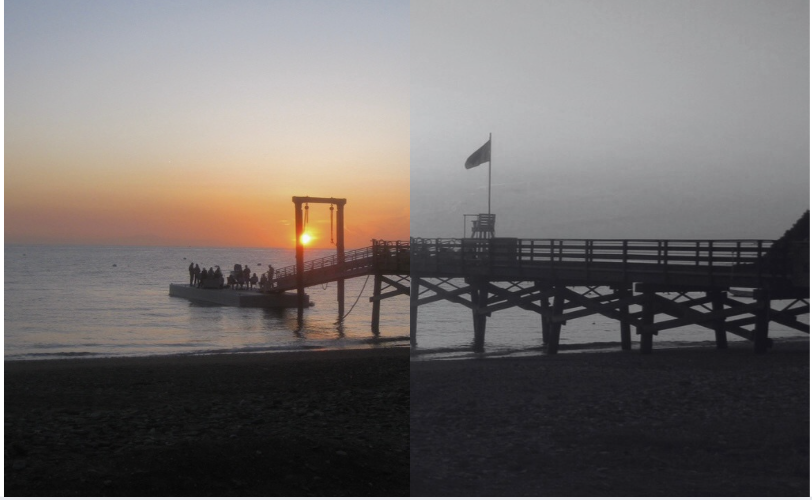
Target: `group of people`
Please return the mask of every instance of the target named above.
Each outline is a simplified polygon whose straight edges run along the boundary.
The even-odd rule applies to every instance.
[[[200,265],[191,262],[188,269],[190,282],[189,285],[201,288],[221,288],[228,287],[234,289],[247,287],[250,289],[258,285],[261,290],[273,285],[275,271],[272,265],[267,266],[270,269],[259,278],[256,273],[252,273],[248,265],[243,266],[239,264],[235,264],[228,277],[224,276],[219,266],[211,267],[207,270],[204,266],[201,270]]]

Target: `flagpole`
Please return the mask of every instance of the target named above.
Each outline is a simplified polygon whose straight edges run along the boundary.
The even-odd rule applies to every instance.
[[[488,215],[492,214],[491,213],[491,162],[493,151],[492,137],[492,133],[489,133],[489,143],[490,147],[489,156],[489,175],[488,198]]]

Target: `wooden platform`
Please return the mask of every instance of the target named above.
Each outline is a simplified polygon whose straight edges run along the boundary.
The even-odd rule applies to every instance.
[[[179,297],[193,301],[235,307],[285,308],[297,308],[297,295],[293,293],[262,293],[250,290],[212,289],[206,289],[193,287],[186,284],[170,284],[169,295],[173,297]],[[305,308],[309,305],[309,296],[305,295]]]

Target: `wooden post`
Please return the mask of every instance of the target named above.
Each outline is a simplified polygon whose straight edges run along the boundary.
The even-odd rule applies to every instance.
[[[487,299],[488,293],[486,287],[480,283],[472,287],[471,296],[471,302],[476,309],[472,311],[474,327],[474,352],[480,353],[484,351],[484,344],[487,319],[487,315],[478,311],[477,308],[483,308],[487,306]]]
[[[714,320],[714,326],[716,345],[717,349],[721,350],[728,348],[727,339],[727,334],[725,325],[726,321],[724,317]],[[720,312],[724,311],[724,301],[726,297],[726,292],[715,290],[707,293],[707,296],[711,299],[712,305],[712,310],[715,312]]]
[[[757,309],[755,313],[754,349],[755,354],[765,354],[771,346],[771,341],[768,335],[769,331],[770,313],[770,302],[769,291],[765,289],[754,290],[754,298],[756,299]]]
[[[420,279],[417,276],[411,275],[410,294],[410,343],[411,347],[417,347],[417,340],[416,336],[417,328],[418,308],[419,288]]]
[[[337,259],[339,267],[342,270],[345,260],[344,231],[344,203],[338,203],[336,213],[336,233]],[[337,295],[339,320],[343,319],[344,315],[345,295],[344,279],[337,279]]]
[[[294,198],[295,208],[295,222],[296,244],[296,265],[297,287],[297,298],[298,316],[301,321],[303,315],[304,303],[304,249],[302,240],[303,228],[303,224],[302,203]]]
[[[381,275],[376,273],[374,276],[373,300],[372,317],[372,322],[371,329],[373,334],[379,335],[380,331],[379,327],[380,319],[381,300],[379,297],[381,293],[382,283],[382,279]]]
[[[564,306],[564,296],[560,293],[556,293],[554,297],[552,311],[552,316],[549,321],[548,342],[546,345],[546,353],[550,355],[557,354],[560,341],[560,334],[562,322],[553,320],[553,318],[562,314]]]
[[[630,322],[621,320],[620,322],[621,348],[624,351],[630,351],[632,347],[631,332]],[[624,299],[632,296],[632,291],[627,288],[617,289],[619,299]],[[624,315],[628,316],[629,312],[629,306],[626,305],[619,308],[619,312]]]
[[[540,306],[542,311],[541,315],[542,337],[542,345],[544,346],[548,345],[551,325],[552,312],[550,306],[549,297],[545,297],[540,300]]]
[[[652,352],[653,344],[653,332],[645,329],[645,327],[654,323],[654,299],[653,301],[654,292],[644,292],[645,298],[642,305],[642,328],[638,328],[638,333],[641,338],[640,352],[643,354],[649,354]]]

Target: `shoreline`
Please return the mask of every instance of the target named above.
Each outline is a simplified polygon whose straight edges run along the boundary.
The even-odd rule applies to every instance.
[[[779,342],[765,355],[755,355],[750,344],[732,345],[726,350],[701,347],[657,349],[650,355],[624,351],[572,353],[561,355],[466,359],[455,362],[412,362],[410,366],[410,486],[412,496],[809,496],[809,341]]]
[[[409,367],[406,348],[384,348],[188,356],[165,356],[5,361],[5,494],[12,496],[191,496],[408,495],[409,403]]]
[[[13,355],[4,357],[4,362],[55,361],[66,360],[129,359],[161,357],[183,357],[233,355],[271,354],[302,353],[332,351],[367,350],[386,349],[393,348],[398,349],[408,347],[408,337],[398,336],[397,337],[365,338],[351,339],[356,342],[347,346],[333,347],[324,345],[300,346],[294,348],[282,347],[249,347],[229,349],[217,349],[163,353],[127,354],[114,355],[109,353],[77,352],[43,353],[34,353]]]
[[[462,361],[476,359],[497,359],[508,358],[513,359],[531,357],[548,357],[541,346],[532,348],[496,350],[482,353],[475,353],[469,348],[440,348],[410,351],[410,361],[417,363],[448,361]],[[558,355],[591,354],[622,352],[620,341],[614,342],[595,342],[560,345]],[[716,350],[714,340],[704,340],[702,341],[667,341],[654,344],[654,352],[678,349],[707,349]],[[774,348],[797,343],[809,343],[809,337],[800,336],[772,338]],[[751,342],[745,339],[732,339],[728,341],[731,348],[740,349],[744,346],[752,346]],[[631,353],[638,353],[639,343],[633,343]]]
[[[45,364],[67,362],[65,363],[102,362],[108,361],[114,363],[131,361],[135,364],[152,360],[160,363],[176,361],[181,362],[185,360],[209,358],[213,358],[215,362],[228,360],[229,358],[254,357],[261,358],[278,356],[281,361],[287,358],[309,357],[314,354],[323,353],[325,359],[334,356],[338,358],[344,357],[346,352],[348,357],[354,357],[354,352],[378,352],[386,350],[407,350],[406,346],[384,346],[372,345],[363,347],[329,348],[318,346],[301,349],[289,349],[270,350],[266,348],[256,351],[212,351],[160,354],[106,356],[92,357],[72,356],[53,358],[4,359],[4,365],[14,367],[18,364],[41,363]],[[253,363],[260,359],[252,359]],[[338,353],[333,355],[325,353]]]

